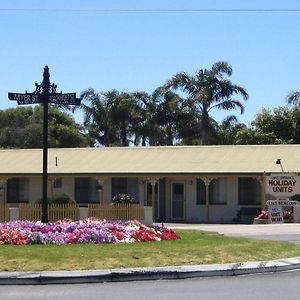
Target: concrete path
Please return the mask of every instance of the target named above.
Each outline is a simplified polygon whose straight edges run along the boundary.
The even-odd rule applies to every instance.
[[[269,240],[288,241],[300,244],[300,223],[274,224],[256,225],[226,224],[183,224],[167,223],[163,225],[169,228],[180,229],[187,229],[217,232],[229,236],[244,237],[251,238]]]

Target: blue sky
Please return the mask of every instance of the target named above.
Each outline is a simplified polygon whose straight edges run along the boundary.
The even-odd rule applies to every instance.
[[[245,112],[242,116],[236,111],[239,121],[248,124],[263,107],[270,108],[286,105],[286,96],[290,91],[300,89],[300,3],[296,0],[254,0],[250,1],[226,0],[194,0],[159,0],[144,1],[140,0],[107,1],[85,0],[18,1],[14,0],[7,1],[0,0],[0,29],[1,33],[0,54],[0,110],[17,105],[7,99],[7,92],[31,92],[35,90],[34,82],[41,83],[43,68],[46,64],[50,67],[51,81],[57,84],[59,91],[79,93],[90,87],[100,92],[115,89],[122,91],[142,91],[151,92],[179,71],[184,71],[192,74],[200,68],[210,68],[216,61],[227,61],[233,68],[232,82],[242,85],[248,91],[250,98],[245,104]],[[215,111],[213,115],[219,122],[228,114]],[[81,122],[82,118],[80,114],[75,114],[76,121]],[[211,8],[216,11],[200,11]]]

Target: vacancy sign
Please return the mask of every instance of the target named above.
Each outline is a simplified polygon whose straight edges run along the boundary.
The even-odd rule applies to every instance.
[[[267,194],[273,195],[277,198],[282,197],[289,197],[296,194],[300,194],[300,176],[296,175],[292,173],[274,173],[269,176],[266,176],[266,190]]]

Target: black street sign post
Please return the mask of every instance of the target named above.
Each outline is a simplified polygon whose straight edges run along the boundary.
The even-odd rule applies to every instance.
[[[48,66],[44,66],[43,79],[41,84],[36,84],[36,89],[34,93],[8,93],[8,98],[13,101],[17,101],[18,105],[38,104],[39,103],[43,104],[43,166],[42,195],[42,211],[41,220],[44,224],[49,222],[48,215],[48,201],[47,197],[48,183],[48,168],[47,170],[48,162],[48,104],[67,105],[80,105],[80,99],[76,99],[76,93],[57,93],[56,91],[57,85],[50,83],[50,75]]]

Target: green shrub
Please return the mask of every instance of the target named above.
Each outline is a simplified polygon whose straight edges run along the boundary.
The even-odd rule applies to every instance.
[[[54,194],[52,196],[48,197],[48,203],[51,204],[74,204],[76,203],[74,199],[73,199],[68,195],[65,193],[62,192]],[[38,204],[42,204],[42,198],[39,198],[33,203]]]
[[[132,203],[134,199],[131,196],[127,194],[123,194],[119,193],[120,194],[115,195],[112,200],[113,204],[130,204]]]

